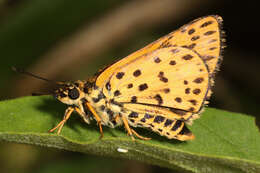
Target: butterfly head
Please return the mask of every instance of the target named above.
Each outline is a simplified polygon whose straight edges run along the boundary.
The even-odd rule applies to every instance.
[[[80,81],[76,81],[74,82],[57,82],[57,86],[55,90],[54,88],[53,96],[57,99],[63,103],[70,105],[78,105],[78,104],[80,101],[85,95],[83,89],[84,91],[84,82]]]
[[[50,80],[34,74],[26,71],[22,69],[14,67],[12,67],[12,70],[38,79],[48,82],[56,86],[55,89],[46,93],[35,93],[32,95],[47,95],[51,94],[52,95],[57,99],[63,103],[70,105],[77,105],[80,103],[80,99],[84,97],[85,95],[85,91],[84,87],[86,82],[84,81],[78,81],[80,80],[73,82],[58,82]]]

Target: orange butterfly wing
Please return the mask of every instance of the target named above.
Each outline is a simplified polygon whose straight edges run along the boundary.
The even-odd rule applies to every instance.
[[[109,80],[110,89],[104,88],[103,91],[107,98],[114,99],[114,101],[121,103],[135,103],[147,105],[152,105],[183,110],[190,112],[198,112],[203,104],[208,91],[209,81],[209,76],[208,67],[197,53],[189,49],[180,47],[168,47],[166,48],[161,48],[132,61],[125,65],[113,73]]]
[[[221,58],[221,50],[223,42],[222,37],[221,31],[222,17],[215,15],[211,15],[213,16],[208,16],[197,19],[184,26],[177,30],[167,35],[139,50],[135,52],[115,63],[107,68],[97,77],[96,81],[96,85],[100,87],[104,86],[113,72],[125,65],[133,61],[143,55],[151,52],[158,48],[162,48],[172,46],[178,46],[187,48],[195,51],[204,59],[206,64],[208,65],[210,74],[212,74],[217,68]]]
[[[123,109],[119,109],[116,105],[113,109],[117,109],[123,116],[128,118],[129,122],[134,126],[150,127],[154,131],[169,138],[175,138],[181,140],[189,140],[194,138],[191,132],[185,127],[185,123],[191,123],[194,119],[198,118],[204,104],[211,94],[211,87],[213,83],[214,72],[218,69],[219,64],[221,60],[221,51],[223,47],[223,35],[221,30],[222,18],[216,15],[204,17],[197,19],[137,51],[101,71],[98,76],[94,78],[96,86],[103,89],[103,92],[109,102],[121,105]],[[167,122],[175,122],[171,127],[167,125]],[[165,124],[158,121],[167,118]],[[139,115],[134,117],[132,114]]]

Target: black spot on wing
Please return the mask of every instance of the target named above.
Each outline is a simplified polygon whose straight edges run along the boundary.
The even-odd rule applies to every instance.
[[[111,89],[111,85],[110,82],[107,82],[105,86],[108,91],[112,90]]]
[[[166,88],[162,90],[165,92],[163,93],[167,93],[166,94],[170,92],[170,88]]]
[[[180,116],[186,115],[186,111],[180,110],[181,109],[170,108],[169,110],[174,113],[178,115],[182,115]]]
[[[193,43],[189,45],[184,45],[181,47],[185,48],[192,49],[196,46],[196,43]]]
[[[201,37],[197,35],[198,36],[193,36],[191,39],[191,41],[195,41],[199,39]]]
[[[128,89],[132,88],[133,86],[132,82],[131,84],[130,82],[127,86]]]
[[[131,98],[131,102],[134,103],[138,102],[137,101],[137,97],[136,96],[132,96]]]
[[[207,55],[206,56],[202,56],[203,60],[208,61],[209,61],[216,58],[215,56]]]
[[[186,88],[185,90],[185,94],[190,94],[190,88]]]
[[[155,117],[153,122],[158,123],[162,123],[165,119],[165,117],[159,115]]]
[[[203,23],[200,27],[202,28],[207,26],[213,23],[213,21],[207,21]]]
[[[135,120],[134,119],[130,119],[130,122],[135,123]]]
[[[201,93],[201,90],[198,88],[197,88],[193,90],[193,94],[197,95]]]
[[[118,90],[117,89],[114,93],[114,96],[118,96],[121,95],[120,91]]]
[[[174,120],[167,119],[164,124],[164,127],[170,126],[174,121]]]
[[[209,48],[209,50],[214,50],[218,48],[216,47],[213,47]]]
[[[116,75],[117,80],[118,79],[122,79],[125,73],[123,72],[118,72]]]
[[[192,55],[188,54],[186,56],[185,54],[182,58],[182,59],[186,60],[190,60],[194,57]]]
[[[198,83],[198,84],[203,82],[205,80],[201,77],[196,78],[193,82],[196,83]]]
[[[181,103],[182,101],[182,99],[180,97],[176,97],[175,100],[176,102]]]
[[[208,31],[203,34],[206,36],[211,35],[215,33],[217,31]]]
[[[158,76],[160,80],[161,81],[165,83],[169,82],[168,81],[168,77],[167,79],[164,75],[164,72],[160,71],[158,75]]]
[[[189,102],[195,106],[196,104],[197,106],[197,101],[193,99],[189,100]]]
[[[168,63],[171,65],[176,65],[176,61],[172,60]]]
[[[144,123],[146,122],[146,119],[144,118],[143,117],[140,121]]]
[[[155,63],[160,63],[161,61],[162,60],[158,57],[155,57],[154,60]]]
[[[149,86],[145,83],[140,85],[139,86],[139,91],[143,91],[147,89],[148,87]]]
[[[141,72],[138,68],[137,70],[133,72],[133,76],[136,77],[140,76],[141,74]]]
[[[174,49],[173,49],[170,51],[174,54],[179,52],[180,50],[176,48]]]
[[[136,112],[132,112],[127,116],[130,118],[138,118],[138,113]]]
[[[154,99],[156,99],[157,100],[159,105],[160,105],[164,102],[163,101],[162,97],[158,94],[157,93],[154,97]]]
[[[153,118],[155,116],[145,113],[144,118],[147,119]]]
[[[183,122],[179,120],[177,120],[175,124],[173,126],[171,130],[174,131],[175,131],[181,126]]]
[[[188,33],[190,35],[194,33],[195,31],[195,29],[193,28],[189,30]]]

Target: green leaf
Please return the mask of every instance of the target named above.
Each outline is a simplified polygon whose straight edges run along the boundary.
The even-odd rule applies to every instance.
[[[70,120],[66,123],[60,135],[47,133],[47,131],[56,125],[62,118],[66,106],[56,101],[52,98],[48,96],[42,96],[40,97],[25,97],[17,99],[4,101],[0,102],[0,140],[5,141],[30,144],[56,148],[104,156],[119,158],[124,158],[142,161],[148,163],[189,172],[227,172],[231,173],[236,172],[260,172],[260,136],[253,117],[245,115],[209,108],[206,109],[200,119],[196,120],[193,125],[189,127],[196,136],[195,140],[186,142],[182,142],[175,140],[170,140],[145,129],[137,129],[138,132],[144,136],[151,137],[154,139],[147,141],[137,140],[133,142],[126,134],[123,128],[112,129],[108,128],[104,128],[104,138],[100,141],[98,128],[94,122],[91,126],[86,124],[77,116],[72,116]],[[128,153],[122,153],[117,151],[118,148],[127,149]]]

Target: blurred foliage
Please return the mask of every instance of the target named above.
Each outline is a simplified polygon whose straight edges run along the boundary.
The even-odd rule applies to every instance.
[[[153,27],[142,30],[138,28],[139,24],[146,25],[158,15],[160,6],[155,7],[151,16],[150,20],[140,22],[133,32],[120,40],[120,44],[116,45],[105,51],[100,50],[100,53],[89,61],[80,62],[78,66],[64,67],[66,70],[61,71],[57,76],[51,76],[52,80],[58,77],[62,79],[81,79],[94,73],[99,68],[127,55],[135,50],[139,49],[150,42],[168,33],[193,19],[210,14],[217,14],[223,17],[224,21],[224,27],[227,37],[227,47],[224,52],[224,59],[216,80],[216,84],[210,106],[231,111],[251,114],[259,119],[258,99],[260,95],[259,89],[260,85],[260,78],[258,78],[260,61],[258,57],[260,56],[258,40],[260,40],[260,30],[256,29],[258,10],[254,3],[245,3],[238,1],[234,2],[230,1],[218,1],[216,0],[208,2],[201,0],[197,1],[202,5],[197,6],[186,4],[187,12],[186,10],[179,12],[171,18],[162,17],[159,24],[155,23]],[[88,0],[73,1],[65,0],[0,0],[0,50],[1,54],[0,73],[0,97],[2,100],[10,98],[17,97],[15,92],[21,85],[30,86],[30,83],[21,84],[16,82],[22,77],[11,71],[11,66],[16,66],[26,68],[33,68],[35,64],[41,60],[50,50],[54,49],[57,44],[62,42],[72,35],[80,31],[83,26],[93,25],[98,21],[130,2],[125,1],[113,0],[94,1]],[[25,172],[44,169],[45,172],[58,169],[59,165],[74,166],[79,163],[88,162],[95,166],[95,160],[91,160],[91,156],[82,156],[81,154],[50,150],[15,144],[5,143],[0,145],[0,172]],[[138,168],[144,172],[162,172],[162,168],[148,166],[139,163]],[[110,163],[114,169],[120,165],[122,161],[115,160],[110,162],[111,159],[107,159],[107,164],[103,163],[109,173]],[[124,162],[130,166],[122,168],[124,172],[131,171],[131,167],[138,163]],[[135,14],[134,10],[129,12],[129,16]],[[39,71],[48,67],[46,65],[37,70]],[[121,18],[122,22],[127,22],[127,18]],[[147,6],[153,1],[147,2]],[[108,29],[104,27],[104,32]],[[165,172],[170,170],[163,169]],[[74,160],[78,160],[76,164]],[[122,172],[119,168],[118,172]]]
[[[38,0],[34,1],[25,1],[17,10],[15,15],[11,15],[8,20],[5,20],[0,29],[0,45],[1,57],[5,59],[1,63],[1,70],[0,68],[1,79],[5,85],[1,85],[1,90],[6,90],[9,88],[8,79],[12,75],[11,66],[20,66],[25,68],[34,63],[37,59],[40,56],[50,48],[55,42],[76,30],[79,26],[94,19],[99,14],[104,12],[116,4],[111,1],[103,1],[99,3],[95,1],[82,1],[76,3],[73,1],[58,0],[54,1],[50,0]]]

